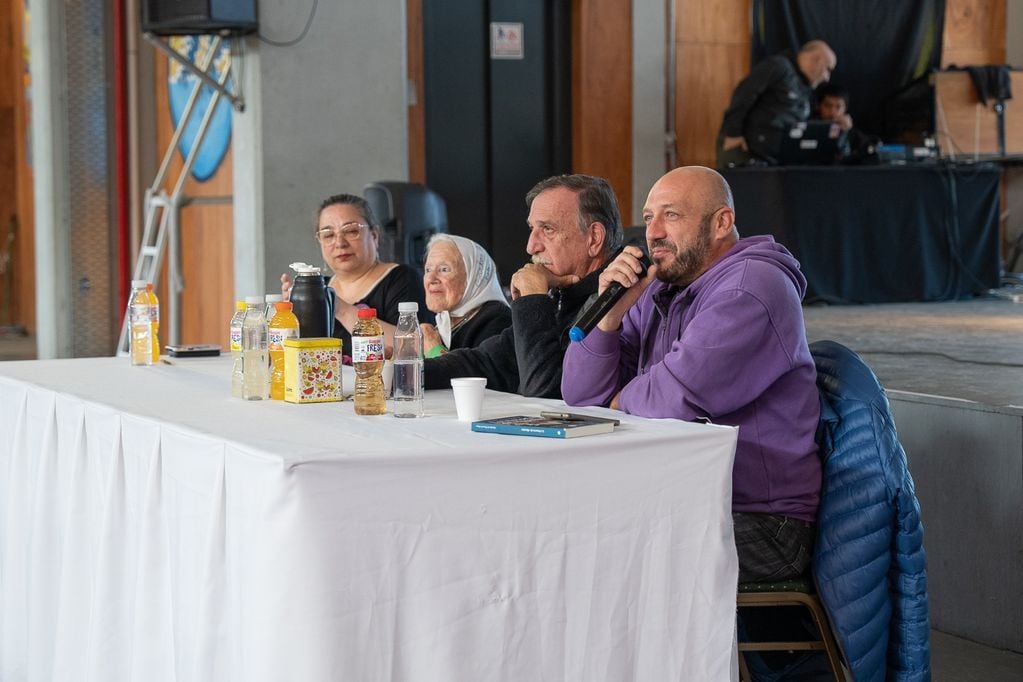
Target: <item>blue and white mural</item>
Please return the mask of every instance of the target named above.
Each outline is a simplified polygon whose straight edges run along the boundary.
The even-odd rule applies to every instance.
[[[198,182],[204,182],[216,173],[230,145],[232,124],[231,102],[221,96],[190,173]],[[169,60],[168,89],[170,110],[174,127],[178,125],[190,95],[198,78],[174,60]],[[182,156],[186,158],[193,146],[202,116],[214,93],[214,89],[204,84],[178,144]],[[196,65],[202,63],[212,46],[214,36],[177,36],[170,39],[170,47]],[[218,81],[221,74],[230,67],[230,49],[225,40],[214,58],[210,76]],[[233,90],[233,82],[230,76],[226,83],[227,90]]]

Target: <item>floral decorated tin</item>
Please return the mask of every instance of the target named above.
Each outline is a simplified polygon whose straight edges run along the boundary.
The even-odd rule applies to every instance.
[[[285,366],[285,401],[295,403],[327,402],[343,400],[341,371],[342,361],[342,348],[340,339],[332,338],[300,338],[284,340]]]

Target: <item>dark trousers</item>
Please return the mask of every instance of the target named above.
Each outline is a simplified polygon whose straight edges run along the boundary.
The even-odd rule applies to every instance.
[[[733,516],[734,532],[739,564],[739,582],[775,582],[798,578],[806,572],[812,558],[816,529],[815,524],[783,516],[759,513],[746,513],[734,512]]]

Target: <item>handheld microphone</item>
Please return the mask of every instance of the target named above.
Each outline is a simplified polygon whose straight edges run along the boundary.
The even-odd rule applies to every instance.
[[[579,317],[575,324],[569,331],[569,338],[574,342],[580,342],[600,321],[623,296],[628,288],[616,281],[608,286]],[[652,263],[645,251],[639,259],[644,271],[643,276]]]

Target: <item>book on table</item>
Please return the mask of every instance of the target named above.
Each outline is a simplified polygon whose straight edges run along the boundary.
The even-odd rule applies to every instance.
[[[471,429],[477,432],[555,438],[570,438],[611,432],[619,422],[615,420],[584,415],[564,415],[560,417],[516,415],[476,421],[471,424]]]

